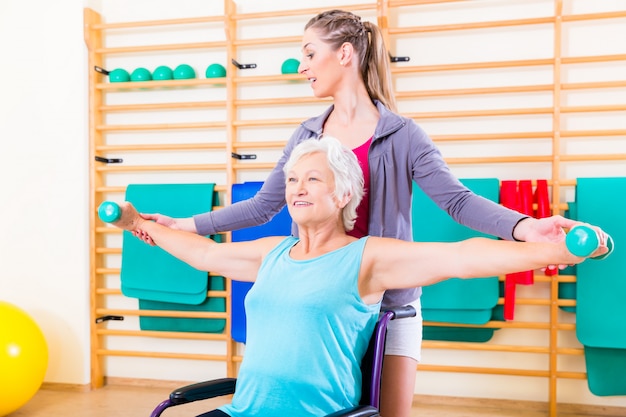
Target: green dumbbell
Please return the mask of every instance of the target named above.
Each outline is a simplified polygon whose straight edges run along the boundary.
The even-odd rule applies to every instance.
[[[101,220],[107,223],[111,223],[117,221],[121,216],[121,210],[118,204],[114,202],[109,201],[105,201],[101,203],[98,209],[98,215]]]
[[[591,254],[598,248],[599,244],[597,233],[590,227],[582,225],[583,226],[576,226],[570,230],[566,237],[566,245],[569,251],[573,254],[580,257],[587,257]],[[607,244],[608,252],[602,255],[593,258],[591,259],[601,260],[607,258],[613,251],[614,245],[612,237],[608,236]]]

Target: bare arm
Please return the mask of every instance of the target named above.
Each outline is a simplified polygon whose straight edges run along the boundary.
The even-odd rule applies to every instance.
[[[254,281],[264,257],[283,238],[279,237],[266,238],[248,242],[226,243],[219,244],[211,240],[193,233],[172,229],[141,217],[130,203],[126,202],[119,205],[122,211],[121,218],[112,224],[118,227],[134,232],[144,232],[150,236],[156,245],[177,258],[200,270],[210,271],[231,278],[246,281]]]
[[[388,289],[407,288],[430,285],[449,278],[478,278],[540,268],[548,264],[577,264],[586,259],[572,255],[564,243],[538,242],[516,242],[496,240],[484,238],[475,238],[453,243],[427,242],[406,242],[393,239],[370,237],[366,246],[360,279],[362,297],[373,295],[377,296]],[[591,255],[596,256],[607,252],[606,239],[601,239],[602,246]]]

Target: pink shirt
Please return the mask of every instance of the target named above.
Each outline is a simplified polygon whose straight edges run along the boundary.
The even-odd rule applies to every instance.
[[[370,178],[368,157],[369,148],[373,138],[369,138],[366,142],[353,150],[358,160],[363,172],[364,180],[364,193],[363,198],[360,204],[357,208],[357,218],[353,230],[346,233],[349,235],[358,238],[368,235],[369,213],[369,196]]]

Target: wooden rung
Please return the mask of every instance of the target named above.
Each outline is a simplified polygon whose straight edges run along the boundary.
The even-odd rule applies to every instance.
[[[450,158],[444,158],[447,164],[454,165],[483,164],[521,163],[526,163],[553,162],[554,157],[550,155],[542,156],[544,155],[530,155],[528,156],[509,156],[487,157]]]
[[[520,108],[498,109],[473,110],[457,111],[428,112],[416,113],[403,113],[404,116],[418,120],[437,119],[443,118],[450,119],[455,118],[478,117],[488,117],[515,116],[526,115],[549,114],[555,113],[552,107],[548,108],[545,108]]]
[[[561,155],[561,161],[565,162],[569,162],[600,161],[626,161],[626,154],[582,154],[578,155]],[[617,136],[622,136],[620,135],[614,135]]]
[[[621,136],[626,135],[626,129],[615,129],[611,130],[592,130],[584,131],[582,130],[578,131],[574,131],[562,130],[559,135],[562,137],[577,137],[610,136]]]
[[[121,288],[96,288],[95,290],[96,294],[100,295],[117,296],[122,295]],[[223,290],[208,290],[207,293],[207,298],[223,298],[227,297],[227,291]],[[216,276],[215,274],[210,276]]]
[[[95,48],[94,52],[97,54],[108,55],[116,54],[135,53],[162,51],[178,51],[186,49],[209,49],[224,48],[228,45],[226,41],[188,43],[170,44],[141,45],[137,46],[117,47],[109,47]]]
[[[428,26],[423,26],[401,27],[389,28],[389,35],[400,35],[428,33],[448,31],[467,30],[506,27],[513,27],[527,25],[552,24],[555,20],[555,16],[551,16],[547,17],[542,17],[511,20],[487,21],[438,25]]]
[[[100,308],[95,311],[97,316],[106,316],[110,315],[119,316],[131,316],[154,317],[190,318],[219,319],[226,319],[228,315],[224,312],[177,311],[155,310],[134,310],[110,309]]]
[[[553,132],[549,131],[544,132],[510,132],[494,133],[472,134],[446,135],[432,135],[431,137],[435,142],[452,141],[479,141],[492,140],[515,139],[547,139],[553,137]]]
[[[100,247],[95,249],[96,254],[109,255],[117,255],[121,254],[121,248],[120,248]]]
[[[286,144],[286,140],[284,141],[276,141],[254,142],[234,142],[232,146],[235,149],[269,149],[267,148],[275,149],[279,148],[280,149],[284,148]]]
[[[591,105],[592,106],[566,106],[560,107],[559,111],[562,113],[571,113],[594,112],[609,112],[626,111],[626,105],[599,105],[595,106]]]
[[[124,330],[102,329],[97,329],[96,334],[103,336],[145,337],[158,338],[177,339],[200,340],[226,340],[227,336],[222,333],[190,332],[157,331],[137,330]]]
[[[595,82],[573,83],[565,83],[561,84],[561,89],[564,90],[592,89],[606,89],[621,88],[626,87],[626,80],[621,80],[619,81],[613,81]]]
[[[467,63],[447,64],[416,66],[393,67],[391,70],[393,74],[400,74],[411,73],[415,74],[427,72],[437,72],[454,71],[467,70],[488,69],[533,66],[549,66],[553,65],[554,61],[553,59],[535,59],[533,60],[515,60],[503,61],[481,62]]]
[[[278,119],[240,120],[236,120],[232,122],[234,126],[241,127],[251,127],[272,126],[295,125],[302,123],[302,118],[294,118],[288,119],[287,117],[283,119]]]
[[[457,3],[461,0],[391,0],[387,3],[389,8],[394,7],[410,6],[421,5],[427,5],[443,3]]]
[[[131,172],[154,171],[222,171],[226,169],[226,164],[193,164],[185,165],[179,164],[177,165],[160,165],[138,166],[100,166],[95,168],[95,171],[100,172]]]
[[[593,56],[571,57],[563,57],[561,63],[564,64],[592,63],[603,62],[622,61],[626,60],[626,54],[617,54],[613,55],[603,55]]]
[[[400,91],[396,93],[396,99],[408,99],[433,97],[448,96],[482,95],[497,94],[505,94],[553,91],[554,85],[546,84],[544,85],[510,86],[457,89],[430,90],[416,91]]]
[[[327,8],[303,8],[305,9],[277,10],[269,12],[243,13],[238,14],[236,12],[229,17],[233,20],[247,20],[270,19],[281,17],[308,15],[312,17],[323,11],[327,10]],[[372,4],[352,4],[344,6],[338,6],[335,8],[349,10],[354,12],[362,10],[375,10],[376,5]]]
[[[295,36],[278,37],[268,38],[261,38],[247,39],[233,40],[232,44],[239,47],[244,46],[252,46],[275,45],[281,44],[292,43],[299,44],[303,38],[300,34]]]
[[[597,20],[606,19],[621,18],[626,17],[626,11],[614,11],[612,12],[593,13],[583,14],[572,14],[568,15],[566,14],[562,16],[562,21],[565,22],[580,21]]]
[[[287,100],[289,103],[289,105],[298,104],[318,104],[322,102],[326,102],[330,103],[332,101],[327,98],[322,99],[315,97],[299,97],[277,98],[269,98],[257,99],[243,100],[239,99],[234,101],[234,105],[239,108],[248,107],[262,107],[272,105],[284,105]]]
[[[95,272],[97,276],[98,275],[119,275],[120,273],[120,269],[118,268],[108,268],[100,267],[102,268],[97,268]]]
[[[499,352],[517,352],[539,354],[546,354],[550,352],[549,348],[544,346],[531,346],[509,345],[502,345],[478,343],[451,341],[446,341],[424,340],[422,344],[424,348],[433,349],[460,350],[482,351]]]
[[[95,193],[124,193],[126,190],[126,186],[102,186],[94,188]],[[216,192],[224,192],[229,191],[225,185],[215,185],[214,190]],[[219,206],[213,206],[213,210],[222,208],[223,207]]]
[[[154,352],[128,351],[101,349],[96,349],[95,352],[98,356],[111,356],[134,357],[156,358],[167,359],[188,359],[202,361],[225,361],[226,357],[222,355],[199,354],[181,353]]]
[[[199,150],[225,150],[228,144],[222,143],[201,142],[203,143],[159,144],[139,144],[117,145],[99,145],[95,147],[96,151],[107,152],[134,151],[153,151],[157,150],[162,151],[176,151]]]
[[[113,105],[103,105],[98,107],[98,110],[105,112],[120,112],[143,111],[170,110],[193,109],[216,108],[223,108],[227,105],[226,101],[200,101],[196,102],[183,102],[139,104]]]
[[[207,122],[185,123],[159,124],[148,124],[126,125],[98,125],[94,128],[98,131],[106,132],[107,131],[131,131],[154,130],[175,130],[198,129],[205,129],[226,128],[227,124],[223,121],[217,122]]]
[[[118,29],[122,29],[146,27],[156,26],[177,25],[208,23],[221,23],[225,20],[223,15],[217,16],[209,16],[190,18],[167,19],[142,21],[109,23],[97,23],[91,25],[91,29],[97,30]]]
[[[235,84],[258,83],[256,84],[275,83],[282,83],[286,81],[299,81],[306,82],[306,78],[300,74],[279,74],[275,75],[249,76],[241,76],[232,78]]]
[[[238,162],[233,164],[233,168],[237,170],[243,170],[241,171],[250,170],[269,170],[273,169],[276,165],[275,163],[262,163],[244,162],[240,163]]]
[[[210,87],[223,85],[226,81],[224,78],[194,78],[196,79],[165,80],[134,82],[117,82],[115,83],[103,82],[95,84],[95,89],[102,90],[121,91],[154,89],[183,87]]]
[[[497,329],[504,328],[527,329],[532,330],[549,330],[550,328],[547,322],[544,323],[540,322],[532,322],[510,321],[502,322],[504,321],[490,321],[481,325],[474,325],[455,323],[429,322],[424,322],[424,325],[427,325],[437,327],[455,327],[478,328],[493,328]],[[558,323],[554,328],[561,330],[574,330],[576,325],[568,323]]]
[[[502,368],[453,366],[435,365],[420,363],[418,369],[422,371],[451,372],[479,374],[498,375],[524,376],[531,377],[549,377],[549,371],[539,370],[518,369]]]

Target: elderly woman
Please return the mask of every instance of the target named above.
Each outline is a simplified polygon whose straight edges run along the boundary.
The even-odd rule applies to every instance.
[[[363,195],[363,177],[355,154],[330,136],[319,140],[307,140],[295,147],[284,168],[286,183],[285,195],[290,215],[298,227],[299,237],[268,237],[253,241],[219,244],[195,234],[171,229],[142,218],[129,203],[122,203],[122,216],[114,225],[130,231],[148,233],[161,248],[198,269],[210,271],[234,279],[255,282],[246,299],[248,323],[247,346],[232,402],[207,416],[321,416],[358,404],[360,396],[360,363],[379,313],[381,300],[385,290],[426,286],[452,277],[469,278],[498,275],[543,267],[550,264],[575,264],[585,260],[570,253],[564,243],[527,243],[478,238],[452,243],[423,243],[371,236],[358,239],[346,234],[354,226],[357,207]],[[607,253],[606,234],[596,228],[601,245],[591,256]]]

